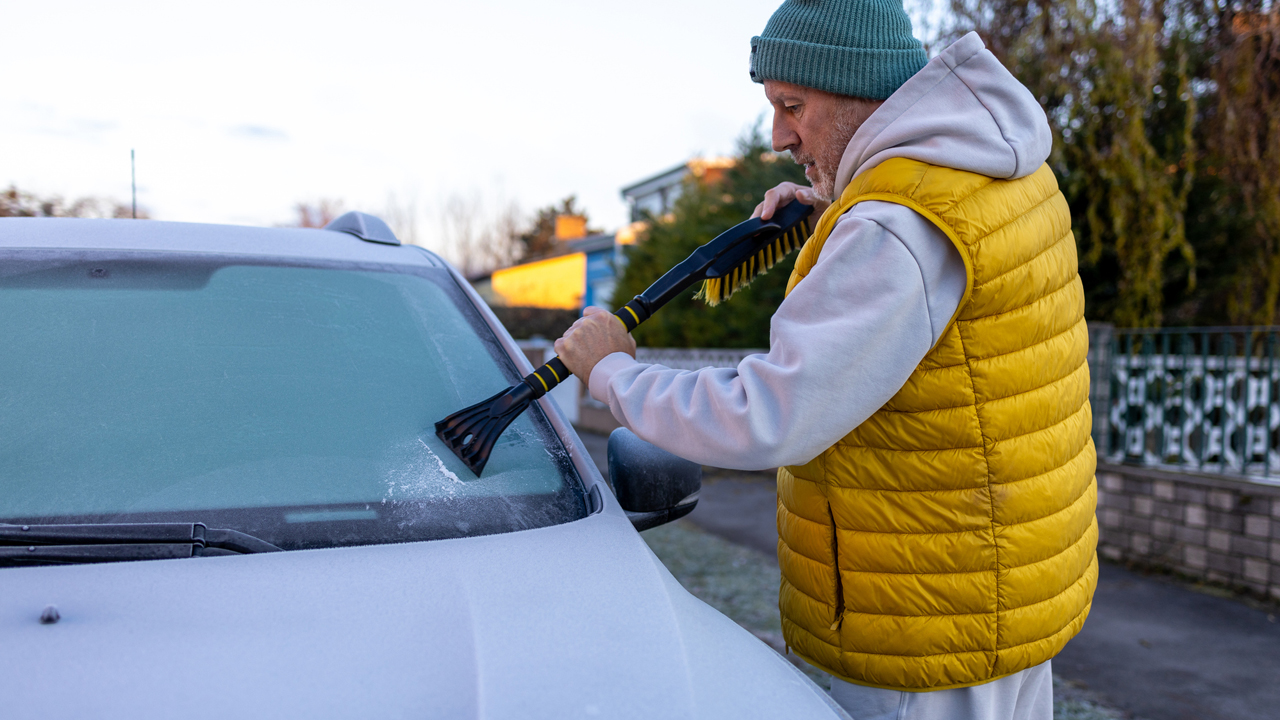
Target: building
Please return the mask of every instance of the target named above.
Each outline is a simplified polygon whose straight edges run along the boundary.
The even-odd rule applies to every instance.
[[[493,271],[489,279],[489,303],[513,307],[532,307],[552,309],[582,309],[586,294],[586,255],[582,251],[568,254],[555,256]]]
[[[579,310],[587,305],[607,306],[615,285],[616,265],[622,258],[617,246],[627,243],[627,233],[593,235],[560,243],[560,254],[496,270],[486,277],[473,279],[473,284],[490,305]],[[628,237],[636,237],[633,231]]]
[[[592,305],[611,308],[610,303],[616,283],[617,265],[625,259],[619,249],[616,234],[597,235],[569,244],[578,252],[585,256],[585,281],[583,306]]]
[[[647,217],[660,218],[672,212],[676,200],[681,193],[685,179],[691,176],[709,183],[715,183],[722,177],[725,171],[734,166],[733,158],[714,157],[705,159],[696,158],[623,188],[620,193],[630,208],[630,219],[633,223],[644,221]]]
[[[695,178],[707,182],[716,182],[735,162],[729,158],[699,158],[687,162],[622,189],[622,195],[630,207],[632,223],[615,233],[587,235],[585,216],[561,215],[556,218],[555,247],[550,253],[521,264],[496,270],[485,276],[472,279],[473,285],[491,307],[530,308],[579,311],[588,304],[610,308],[618,270],[626,260],[622,248],[635,242],[646,226],[647,219],[663,217],[671,212],[687,178]]]

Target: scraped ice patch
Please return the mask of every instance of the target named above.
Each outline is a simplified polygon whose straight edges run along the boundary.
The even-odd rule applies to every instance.
[[[435,461],[441,474],[451,479],[456,482],[462,482],[460,478],[446,467],[440,457],[434,453],[426,443],[420,438],[419,442],[427,451]]]
[[[445,465],[443,461],[421,437],[395,446],[384,460],[384,474],[386,490],[383,500],[417,500],[444,497],[456,497],[462,489],[465,493],[465,483]]]

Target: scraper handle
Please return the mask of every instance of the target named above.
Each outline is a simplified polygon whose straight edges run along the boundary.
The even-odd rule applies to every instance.
[[[569,377],[571,373],[560,358],[556,356],[529,375],[524,377],[522,382],[533,391],[532,399],[538,399]],[[627,331],[631,331],[650,316],[651,312],[643,298],[637,297],[612,314],[623,323]]]

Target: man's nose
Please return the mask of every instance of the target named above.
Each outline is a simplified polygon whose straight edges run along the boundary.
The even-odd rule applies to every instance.
[[[775,152],[782,152],[799,145],[800,137],[791,127],[787,117],[781,113],[775,111],[772,129],[772,147]]]

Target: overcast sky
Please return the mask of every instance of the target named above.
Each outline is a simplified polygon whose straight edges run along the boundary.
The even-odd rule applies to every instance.
[[[348,207],[383,212],[392,197],[399,206],[415,205],[427,246],[436,244],[438,208],[452,195],[514,201],[527,212],[575,192],[597,225],[613,230],[627,220],[619,188],[699,154],[731,153],[735,139],[767,109],[761,88],[747,78],[749,38],[759,33],[780,0],[585,1],[335,2],[59,2],[6,3],[0,25],[0,67],[7,68],[0,98],[0,183],[43,194],[107,196],[129,201],[129,150],[137,149],[138,201],[157,219],[262,225],[291,222],[295,202],[341,198]]]

